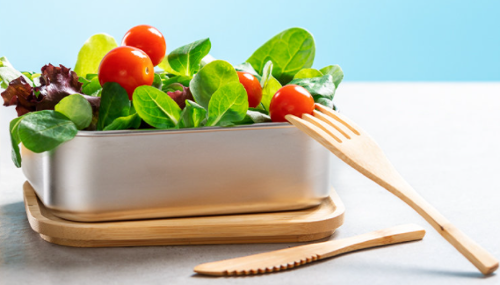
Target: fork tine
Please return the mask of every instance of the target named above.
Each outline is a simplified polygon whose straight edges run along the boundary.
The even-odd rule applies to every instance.
[[[303,114],[302,119],[311,123],[323,130],[333,137],[337,142],[341,143],[343,141],[339,138],[343,135],[350,139],[350,137],[342,131],[340,129],[333,127],[329,124],[328,124],[321,120],[308,114]],[[340,132],[341,134],[338,133]]]
[[[315,104],[315,107],[321,111],[321,112],[330,117],[336,120],[342,124],[350,130],[357,135],[360,135],[360,131],[356,130],[356,125],[343,116],[339,114],[339,113],[320,104]]]
[[[295,116],[291,115],[286,115],[285,118],[292,124],[300,130],[316,140],[324,146],[334,152],[341,144],[329,134],[313,124],[309,122]]]
[[[335,120],[329,116],[322,113],[316,110],[314,110],[313,113],[314,117],[315,117],[325,123],[329,126],[333,127],[335,129],[348,139],[352,139],[351,138],[343,129],[344,128],[345,129],[346,127]]]

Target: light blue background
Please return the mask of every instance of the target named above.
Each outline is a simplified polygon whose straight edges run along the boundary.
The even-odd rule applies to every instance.
[[[338,63],[344,69],[346,81],[500,81],[500,1],[312,1],[145,1],[29,1],[14,1],[0,0],[0,55],[6,55],[17,69],[37,71],[46,63],[61,64],[73,67],[80,47],[93,33],[105,32],[114,36],[118,41],[131,26],[144,23],[155,26],[165,35],[169,52],[179,46],[204,37],[210,37],[212,42],[212,56],[236,64],[245,61],[255,49],[278,32],[293,26],[303,27],[312,32],[315,37],[317,48],[315,67]]]

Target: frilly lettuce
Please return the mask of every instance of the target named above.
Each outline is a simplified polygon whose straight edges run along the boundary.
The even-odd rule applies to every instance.
[[[53,110],[56,104],[60,102],[65,97],[72,94],[81,94],[91,104],[94,113],[97,113],[101,98],[89,96],[82,94],[82,85],[79,81],[76,73],[67,68],[62,65],[58,67],[49,64],[42,67],[40,79],[40,86],[32,87],[23,76],[11,81],[8,87],[1,95],[4,100],[4,106],[16,105],[16,110],[19,117],[29,112],[44,110]]]

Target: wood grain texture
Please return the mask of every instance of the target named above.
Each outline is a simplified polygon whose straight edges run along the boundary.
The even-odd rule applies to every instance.
[[[422,239],[425,235],[425,231],[422,227],[411,224],[407,224],[343,239],[305,245],[268,252],[237,258],[201,264],[195,267],[194,271],[201,274],[217,276],[234,275],[245,275],[266,273],[280,271],[297,267],[304,264],[350,252],[368,248]]]
[[[322,112],[315,111],[313,116],[304,113],[302,119],[291,115],[285,116],[290,122],[305,133],[319,142],[346,163],[390,192],[398,197],[410,206],[418,213],[481,272],[485,275],[493,273],[499,266],[498,260],[452,224],[424,199],[406,182],[392,165],[376,142],[362,129],[347,118],[335,111],[316,104],[316,108]]]
[[[319,206],[303,210],[268,213],[229,215],[145,220],[90,223],[76,222],[62,219],[55,216],[39,201],[30,183],[24,182],[24,199],[27,216],[32,229],[48,242],[69,246],[82,247],[150,246],[155,245],[209,244],[303,242],[329,237],[339,227],[343,224],[345,209],[336,192],[332,189],[330,198],[325,199]]]

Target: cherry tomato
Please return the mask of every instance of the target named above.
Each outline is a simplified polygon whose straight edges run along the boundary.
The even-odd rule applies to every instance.
[[[166,52],[166,43],[164,38],[160,31],[153,27],[148,25],[140,25],[132,28],[127,32],[123,38],[122,42],[122,46],[130,46],[138,48],[144,51],[150,58],[154,66],[156,66],[162,61],[165,56]]]
[[[257,107],[260,103],[262,98],[262,89],[260,83],[256,77],[251,74],[246,72],[243,72],[237,71],[240,83],[243,85],[247,93],[249,103],[249,107],[253,107],[253,108]]]
[[[304,88],[300,86],[296,85],[286,85],[277,91],[271,100],[270,105],[270,117],[273,122],[286,122],[285,115],[291,114],[300,117],[305,113],[312,115],[315,108],[315,103],[313,98],[311,94]]]
[[[127,92],[131,101],[132,99],[132,94],[137,87],[143,85],[152,85],[154,78],[154,67],[150,59],[146,53],[139,49],[133,47],[121,46],[112,50],[105,55],[100,64],[98,74],[99,81],[102,87],[107,82],[115,82],[121,85]]]

